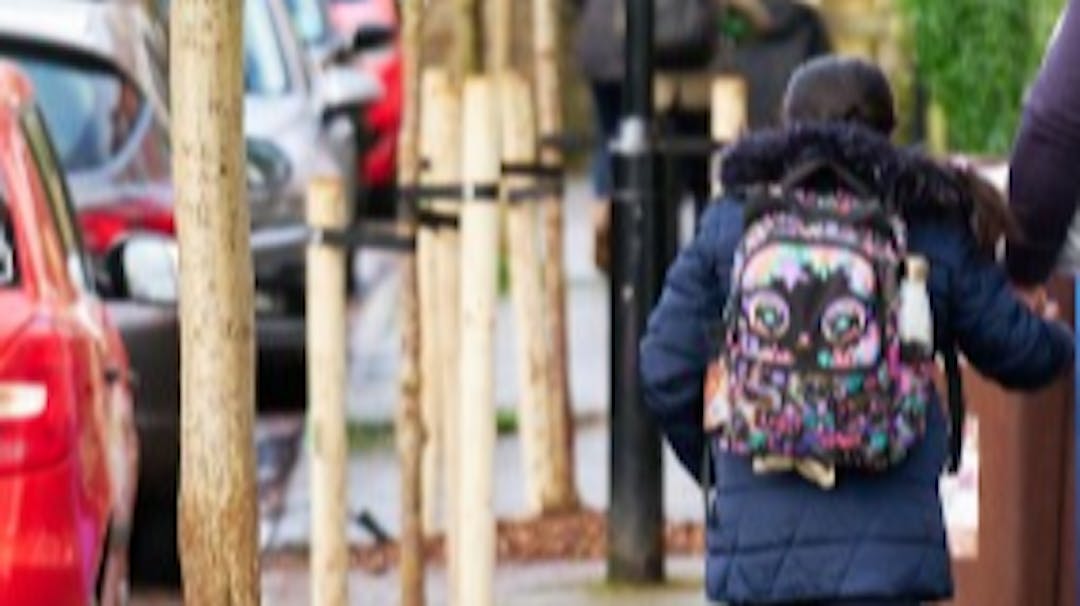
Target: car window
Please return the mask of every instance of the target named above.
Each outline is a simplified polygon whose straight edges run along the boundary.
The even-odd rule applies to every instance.
[[[74,284],[85,291],[92,291],[92,285],[80,233],[76,225],[64,175],[56,160],[54,149],[41,116],[36,109],[30,108],[23,112],[21,121],[35,161],[42,179],[51,215],[54,222],[64,250],[66,269]]]
[[[32,81],[60,163],[70,173],[108,170],[111,182],[126,184],[164,183],[170,179],[171,171],[167,130],[158,114],[135,85],[118,73],[95,65],[91,66],[53,54],[37,54],[31,51],[13,51],[5,49],[0,55],[17,61]]]
[[[302,41],[308,45],[318,44],[327,41],[332,35],[332,31],[328,22],[328,18],[321,0],[286,0],[286,4],[296,29]]]
[[[246,92],[257,95],[279,95],[287,93],[290,89],[291,83],[280,41],[266,0],[249,0],[245,2],[244,19],[244,72]]]
[[[139,92],[119,74],[99,68],[68,62],[58,58],[5,51],[2,55],[19,63],[32,82],[53,136],[58,157],[66,169],[76,171],[96,169],[105,165],[125,147],[129,145],[146,104]]]

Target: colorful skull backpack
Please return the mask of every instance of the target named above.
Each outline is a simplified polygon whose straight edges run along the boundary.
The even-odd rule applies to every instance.
[[[836,468],[882,470],[899,463],[925,433],[927,408],[933,401],[934,353],[925,259],[907,254],[905,228],[901,218],[842,167],[823,162],[799,167],[781,185],[756,187],[747,192],[743,236],[736,250],[729,296],[724,316],[721,352],[706,380],[705,424],[719,450],[754,458],[756,471],[771,470],[757,463],[785,461],[792,471],[808,463],[829,470],[828,480],[817,482],[831,488]],[[827,168],[842,186],[819,191],[798,186]]]

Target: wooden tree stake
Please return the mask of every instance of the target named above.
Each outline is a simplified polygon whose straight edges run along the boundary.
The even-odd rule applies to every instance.
[[[713,79],[711,94],[711,136],[714,141],[726,144],[736,141],[748,126],[748,91],[746,81],[739,75],[725,75]],[[715,197],[720,194],[719,171],[720,154],[715,154],[710,172],[712,176],[712,193]]]
[[[193,604],[252,606],[259,603],[259,568],[257,552],[257,511],[253,438],[254,396],[254,284],[250,248],[250,221],[246,195],[246,166],[243,141],[242,3],[230,0],[177,0],[171,7],[171,91],[173,155],[180,255],[181,395],[181,457],[179,514],[179,542],[186,602]]]
[[[466,77],[477,72],[482,69],[483,42],[481,29],[480,25],[482,21],[480,10],[482,6],[480,0],[452,0],[455,2],[454,23],[453,66],[455,70],[454,77],[460,84]]]
[[[548,398],[550,430],[552,435],[551,449],[546,455],[551,459],[552,473],[556,483],[552,499],[544,506],[547,512],[577,508],[579,503],[574,477],[573,422],[568,373],[569,369],[566,311],[566,285],[563,258],[563,210],[561,197],[553,196],[541,204],[544,220],[544,268],[543,277],[547,326],[546,331],[550,335],[549,394]],[[533,0],[534,54],[539,134],[541,138],[562,134],[563,124],[559,67],[560,46],[558,0]],[[545,147],[541,157],[545,164],[562,166],[561,152],[551,147]]]
[[[346,534],[348,521],[347,504],[347,462],[348,454],[345,417],[347,373],[346,367],[347,331],[345,249],[328,244],[310,244],[307,251],[307,315],[308,415],[311,431],[311,510],[312,539],[310,564],[312,604],[323,606],[346,606],[348,599],[347,583],[349,555]],[[314,229],[341,230],[347,226],[347,209],[343,185],[337,178],[317,178],[308,186],[307,223]]]
[[[454,603],[463,606],[491,606],[493,602],[493,580],[495,557],[495,523],[493,509],[494,444],[495,440],[493,338],[497,282],[496,259],[498,252],[498,207],[492,201],[466,196],[461,215],[462,261],[461,274],[461,390],[459,415],[461,448],[459,454],[461,467],[459,499],[459,550],[461,558],[457,565],[459,599]],[[470,77],[465,84],[463,131],[464,141],[463,174],[465,187],[496,183],[499,177],[499,146],[496,129],[497,107],[494,88],[487,77]]]
[[[440,436],[428,436],[439,445],[428,449],[434,452],[424,464],[433,466],[427,473],[442,476],[442,482],[431,482],[445,487],[445,494],[449,567],[454,567],[454,514],[455,474],[457,469],[456,430],[458,387],[458,359],[460,355],[457,333],[460,320],[459,290],[457,286],[460,272],[460,251],[456,228],[452,226],[459,214],[458,202],[434,200],[428,204],[428,213],[447,219],[446,225],[421,225],[422,246],[431,246],[431,264],[430,270],[431,306],[428,326],[431,333],[432,356],[425,355],[426,364],[433,365],[432,381],[425,383],[425,390],[431,393],[434,419],[431,425],[441,431]],[[461,174],[460,148],[461,112],[459,97],[451,85],[449,75],[444,69],[425,69],[422,80],[423,100],[421,126],[423,155],[428,164],[421,181],[430,184],[459,182]],[[430,493],[426,498],[435,501]]]
[[[421,326],[416,256],[408,256],[402,263],[402,358],[399,407],[396,422],[397,446],[402,465],[401,492],[400,589],[402,606],[421,606],[424,602],[424,533],[421,512],[423,497],[421,460],[425,439],[420,398],[422,382],[434,379],[421,375],[421,333],[428,328]],[[402,14],[403,92],[404,106],[399,149],[398,182],[405,186],[416,184],[420,173],[419,150],[421,35],[423,0],[402,0]],[[416,222],[415,203],[405,203],[404,218],[414,229]]]
[[[490,19],[488,31],[490,35],[486,51],[489,73],[500,74],[511,67],[513,45],[512,40],[514,30],[513,21],[515,15],[514,6],[517,0],[489,0],[489,15]]]

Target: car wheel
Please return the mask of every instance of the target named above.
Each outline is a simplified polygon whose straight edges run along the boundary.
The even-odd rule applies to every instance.
[[[130,545],[131,578],[135,585],[146,587],[169,588],[179,588],[181,581],[177,534],[176,495],[171,500],[165,499],[157,500],[153,503],[146,503],[141,500],[135,511],[134,522]]]

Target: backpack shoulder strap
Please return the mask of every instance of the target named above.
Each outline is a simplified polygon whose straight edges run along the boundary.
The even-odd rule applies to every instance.
[[[963,448],[964,432],[966,420],[966,402],[964,397],[962,376],[955,342],[951,342],[939,351],[943,356],[947,387],[947,395],[950,420],[949,427],[949,457],[947,470],[951,474],[956,474],[959,470]]]
[[[870,187],[857,177],[848,169],[834,160],[820,157],[811,159],[797,165],[788,171],[781,182],[781,186],[786,190],[792,189],[804,183],[812,177],[823,172],[831,173],[839,182],[845,188],[860,198],[871,199],[876,197]]]

